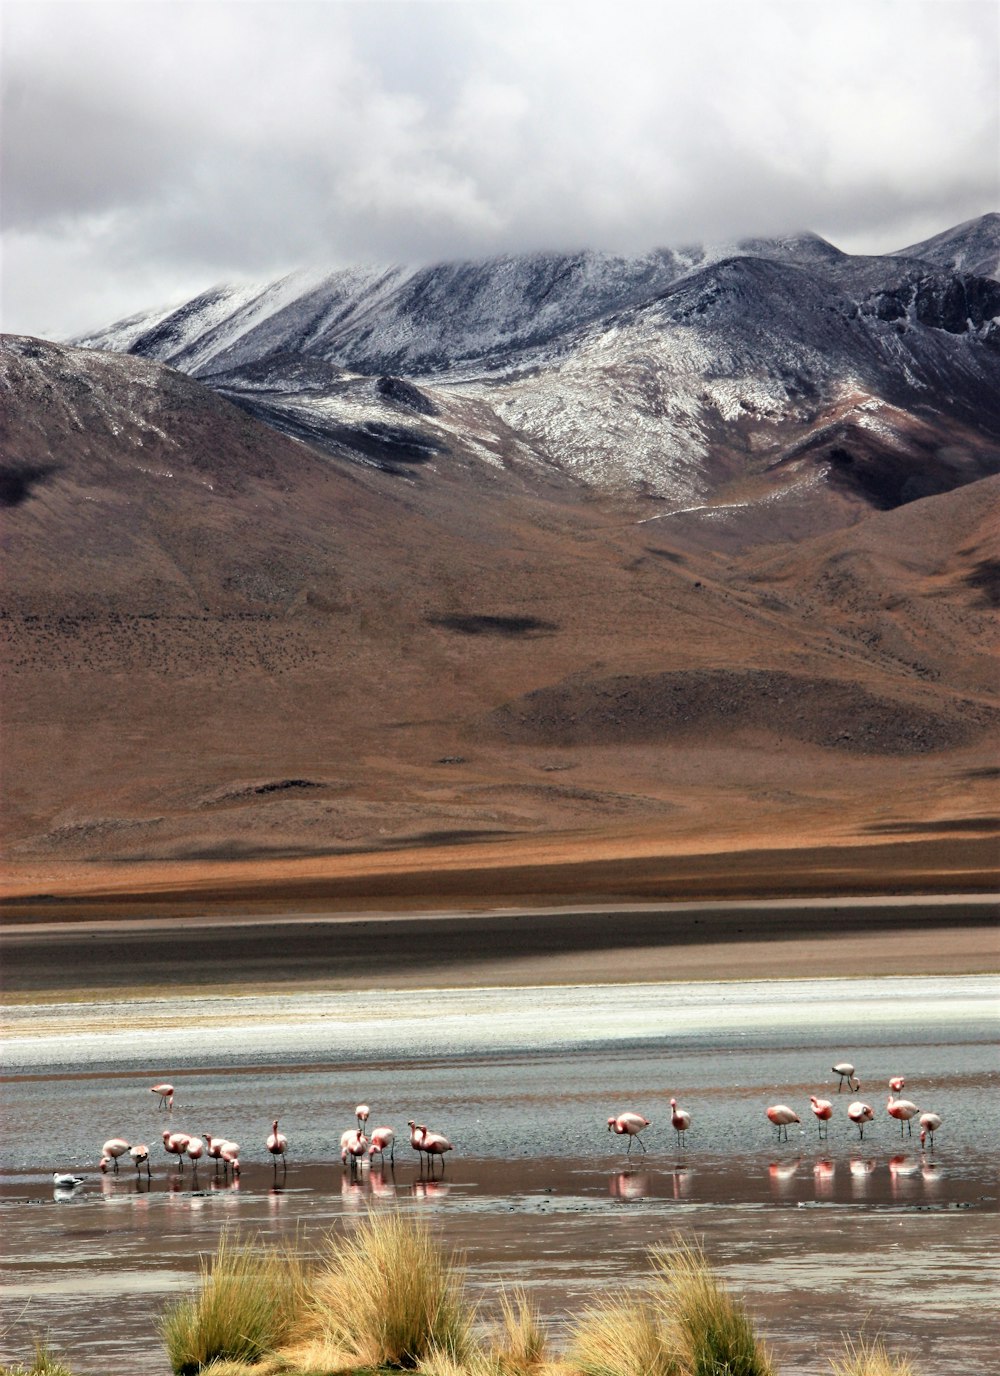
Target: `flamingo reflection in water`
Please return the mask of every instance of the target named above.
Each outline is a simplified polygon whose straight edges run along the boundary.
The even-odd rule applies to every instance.
[[[610,1175],[609,1180],[609,1192],[613,1198],[628,1200],[645,1199],[650,1192],[651,1178],[648,1173],[640,1172],[623,1171]]]

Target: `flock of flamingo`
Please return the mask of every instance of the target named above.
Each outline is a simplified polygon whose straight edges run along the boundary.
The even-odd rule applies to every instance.
[[[899,1122],[901,1137],[904,1129],[912,1136],[912,1119],[919,1115],[921,1147],[929,1140],[933,1150],[934,1134],[943,1122],[941,1116],[931,1111],[922,1113],[917,1105],[910,1100],[897,1097],[905,1085],[905,1076],[894,1076],[888,1082],[889,1094],[887,1108],[888,1115]],[[626,1154],[630,1154],[633,1140],[646,1150],[640,1134],[651,1122],[639,1113],[628,1111],[607,1119],[608,1131],[629,1138]],[[788,1140],[788,1125],[802,1122],[799,1114],[790,1106],[778,1103],[765,1108],[766,1116],[776,1128],[778,1140]],[[829,1121],[833,1117],[834,1107],[832,1100],[810,1095],[811,1110],[816,1117],[820,1139],[827,1137]],[[847,1118],[859,1128],[859,1138],[863,1140],[865,1124],[874,1120],[875,1114],[870,1104],[856,1099],[847,1108]],[[683,1146],[686,1133],[692,1121],[690,1113],[679,1106],[675,1098],[670,1098],[671,1122],[675,1132],[678,1146]],[[839,1076],[838,1093],[842,1092],[845,1081],[852,1092],[857,1093],[860,1088],[853,1063],[841,1062],[831,1068]]]
[[[229,1138],[173,1132],[168,1128],[162,1132],[163,1147],[168,1154],[175,1157],[181,1170],[187,1157],[196,1173],[199,1160],[207,1158],[236,1178],[240,1173],[240,1145]],[[395,1131],[387,1125],[366,1131],[371,1109],[363,1103],[355,1109],[357,1125],[343,1132],[340,1141],[341,1162],[354,1173],[377,1156],[383,1162],[387,1151],[394,1162]],[[897,1097],[906,1084],[903,1075],[890,1078],[887,1113],[912,1135],[912,1119],[919,1116],[921,1146],[929,1137],[931,1149],[943,1119],[935,1112],[922,1112],[913,1101]],[[128,1154],[138,1174],[150,1174],[150,1147],[146,1144],[131,1144],[123,1138],[111,1138],[103,1144],[99,1170],[119,1172],[119,1159]],[[434,1160],[441,1159],[443,1172],[445,1154],[454,1148],[446,1137],[411,1119],[408,1123],[411,1146],[431,1172]],[[607,1119],[608,1131],[628,1138],[627,1156],[636,1141],[645,1153],[646,1149],[641,1134],[651,1123],[644,1115],[628,1110]],[[778,1140],[788,1140],[788,1125],[802,1122],[794,1108],[781,1103],[766,1107],[766,1116],[777,1129]],[[279,1158],[285,1170],[288,1141],[276,1118],[264,1145],[277,1171]],[[821,1140],[826,1137],[834,1109],[832,1100],[809,1096]],[[865,1124],[874,1121],[875,1113],[870,1104],[855,1099],[847,1108],[847,1118],[859,1128],[859,1138],[863,1140]],[[683,1145],[693,1117],[671,1097],[671,1121],[679,1148]],[[855,1094],[861,1088],[852,1064],[841,1062],[831,1068],[839,1076],[838,1093],[846,1086]],[[159,1099],[159,1108],[173,1110],[174,1085],[160,1082],[150,1089]],[[56,1172],[53,1180],[58,1189],[71,1189],[83,1183],[82,1177]]]

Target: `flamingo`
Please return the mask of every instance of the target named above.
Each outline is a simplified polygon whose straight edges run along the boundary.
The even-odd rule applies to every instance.
[[[684,1137],[691,1123],[691,1114],[678,1106],[675,1098],[670,1098],[671,1111],[671,1122],[676,1134],[678,1146],[682,1146]]]
[[[227,1139],[221,1138],[215,1138],[210,1134],[204,1133],[205,1148],[207,1157],[215,1161],[215,1169],[217,1173],[222,1156],[222,1149]]]
[[[910,1120],[919,1113],[919,1108],[912,1101],[895,1098],[890,1094],[888,1099],[887,1108],[888,1114],[900,1122],[901,1137],[903,1133],[903,1126],[905,1122],[909,1136],[912,1135],[912,1125]]]
[[[860,1083],[856,1078],[854,1074],[855,1068],[853,1064],[845,1062],[836,1063],[832,1068],[833,1072],[839,1075],[838,1094],[842,1090],[845,1079],[849,1087],[853,1092],[857,1092],[860,1087]]]
[[[274,1159],[274,1169],[277,1169],[277,1157],[281,1155],[283,1167],[286,1167],[285,1154],[288,1145],[286,1136],[278,1131],[278,1118],[272,1122],[272,1131],[266,1142],[267,1149]]]
[[[849,1119],[858,1126],[860,1140],[863,1140],[863,1133],[864,1123],[874,1121],[874,1112],[869,1104],[859,1101],[854,1101],[849,1106],[847,1111]]]
[[[894,1076],[888,1080],[888,1089],[897,1095],[905,1086],[905,1076]]]
[[[811,1094],[810,1099],[812,1110],[817,1119],[820,1138],[828,1135],[828,1122],[832,1116],[833,1106],[831,1101],[817,1098]]]
[[[370,1115],[370,1107],[366,1104],[359,1104],[355,1109],[358,1125],[358,1129],[363,1132]]]
[[[220,1155],[225,1171],[231,1170],[234,1178],[240,1176],[239,1145],[233,1141],[225,1140],[219,1146]]]
[[[633,1138],[638,1141],[644,1152],[647,1150],[640,1135],[642,1130],[650,1125],[650,1121],[640,1114],[633,1112],[624,1112],[616,1116],[609,1117],[607,1121],[609,1132],[613,1132],[618,1135],[628,1135],[629,1143],[626,1155],[630,1154]]]
[[[778,1140],[781,1140],[782,1129],[784,1131],[784,1140],[788,1141],[788,1124],[793,1123],[801,1123],[800,1118],[794,1110],[787,1105],[777,1104],[766,1108],[766,1115],[772,1124],[776,1125],[778,1132]]]
[[[196,1174],[198,1161],[203,1156],[205,1148],[202,1139],[196,1136],[192,1136],[187,1139],[185,1149],[187,1154],[193,1165],[193,1170]]]
[[[123,1139],[110,1139],[104,1143],[102,1150],[102,1161],[106,1160],[113,1165],[114,1172],[118,1173],[118,1158],[129,1151],[130,1144]],[[101,1169],[106,1170],[107,1166],[102,1164]]]
[[[430,1167],[432,1156],[439,1156],[442,1160],[442,1171],[444,1168],[444,1153],[453,1150],[453,1144],[441,1134],[427,1131],[426,1127],[418,1125],[422,1134],[422,1150],[428,1155],[428,1163]]]
[[[933,1112],[926,1112],[920,1115],[919,1121],[921,1129],[920,1136],[921,1146],[924,1145],[925,1140],[929,1135],[932,1151],[934,1144],[934,1134],[942,1124],[941,1116]]]
[[[130,1147],[129,1154],[136,1168],[137,1176],[141,1175],[141,1169],[143,1164],[145,1164],[148,1178],[150,1176],[149,1153],[149,1147],[145,1144],[138,1144]]]
[[[355,1128],[346,1130],[341,1136],[341,1162],[346,1165],[349,1157],[352,1171],[356,1169],[368,1146],[368,1140],[365,1135],[360,1129]]]
[[[155,1085],[151,1087],[150,1092],[159,1096],[159,1108],[166,1108],[171,1111],[174,1094],[174,1085],[164,1082]]]
[[[416,1150],[422,1162],[422,1154],[424,1150],[423,1143],[423,1136],[426,1129],[417,1126],[413,1120],[409,1120],[407,1125],[410,1129],[410,1139],[411,1147]]]
[[[168,1129],[163,1131],[162,1135],[165,1150],[170,1154],[176,1155],[178,1159],[178,1169],[183,1169],[183,1159],[189,1138],[185,1133],[172,1133]]]
[[[384,1152],[387,1147],[390,1151],[390,1160],[394,1162],[394,1130],[390,1127],[378,1127],[372,1131],[369,1148],[369,1159],[377,1152],[384,1159]]]

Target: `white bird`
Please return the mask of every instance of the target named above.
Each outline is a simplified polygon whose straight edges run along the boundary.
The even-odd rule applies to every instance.
[[[856,1093],[860,1087],[860,1083],[856,1078],[854,1074],[855,1068],[853,1064],[845,1062],[836,1063],[832,1068],[833,1072],[839,1075],[838,1094],[842,1089],[846,1079],[849,1089]]]
[[[359,1104],[355,1110],[359,1130],[364,1132],[364,1127],[368,1120],[370,1115],[370,1107],[366,1104]]]
[[[55,1172],[53,1175],[53,1181],[55,1189],[69,1190],[74,1189],[84,1183],[83,1177],[68,1173]]]

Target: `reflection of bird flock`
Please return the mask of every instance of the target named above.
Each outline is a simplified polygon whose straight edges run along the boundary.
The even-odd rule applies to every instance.
[[[199,1160],[206,1156],[227,1176],[240,1176],[240,1145],[228,1138],[173,1132],[168,1128],[161,1133],[165,1151],[176,1158],[180,1170],[188,1159],[195,1174]],[[383,1164],[387,1150],[394,1163],[395,1131],[387,1125],[367,1131],[370,1107],[363,1103],[355,1109],[357,1125],[343,1132],[340,1139],[341,1163],[354,1174],[377,1156]],[[943,1120],[936,1112],[922,1112],[913,1101],[897,1097],[906,1084],[903,1075],[890,1078],[887,1113],[912,1137],[912,1119],[919,1116],[921,1146],[929,1139],[931,1147]],[[119,1158],[128,1154],[139,1176],[143,1169],[150,1175],[149,1146],[131,1143],[119,1137],[105,1141],[99,1165],[102,1172],[119,1172]],[[434,1160],[443,1158],[454,1146],[447,1138],[410,1119],[410,1145],[432,1173]],[[627,1156],[636,1141],[644,1153],[647,1149],[641,1135],[651,1121],[638,1112],[628,1111],[607,1118],[607,1131],[628,1138]],[[802,1122],[796,1110],[786,1104],[773,1104],[765,1110],[767,1118],[776,1127],[778,1140],[788,1140],[788,1125]],[[275,1119],[265,1145],[277,1172],[279,1157],[285,1170],[288,1140]],[[833,1101],[810,1094],[810,1108],[817,1121],[820,1139],[825,1139],[834,1110]],[[678,1147],[684,1146],[693,1115],[670,1098],[671,1120]],[[847,1118],[858,1127],[859,1139],[863,1140],[865,1124],[874,1121],[875,1113],[870,1104],[855,1099],[847,1108]],[[852,1064],[842,1062],[831,1068],[839,1077],[838,1094],[846,1084],[853,1093],[861,1089]],[[160,1098],[158,1107],[173,1111],[174,1085],[161,1082],[150,1089]],[[83,1184],[83,1178],[74,1174],[56,1172],[53,1177],[56,1190],[71,1191]]]

